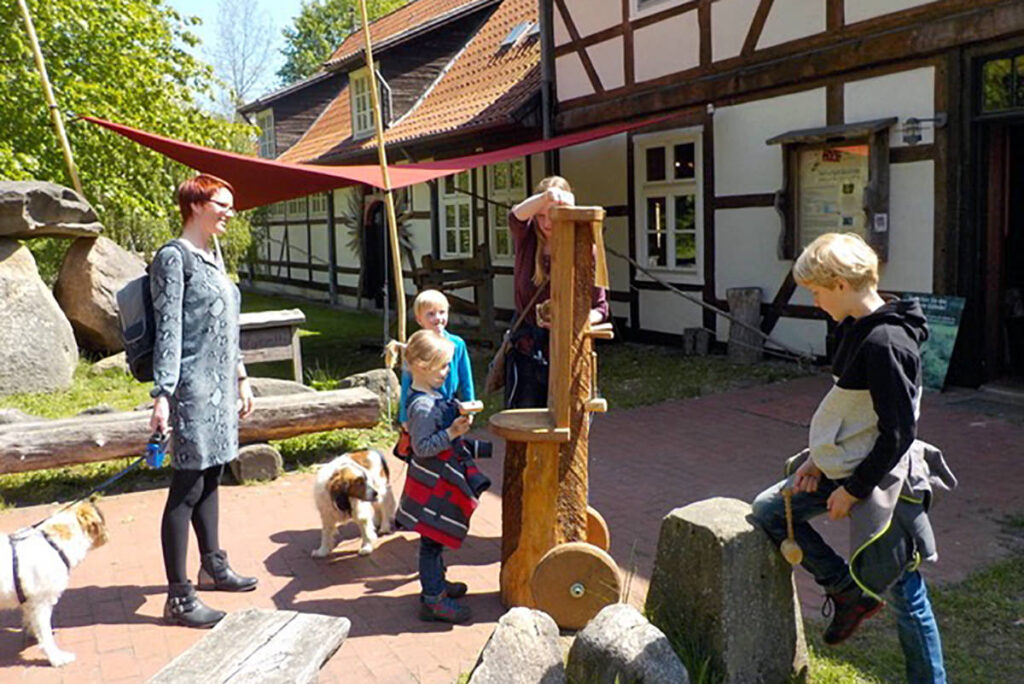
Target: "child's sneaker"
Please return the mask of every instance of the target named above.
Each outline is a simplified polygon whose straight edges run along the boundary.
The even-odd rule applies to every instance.
[[[420,619],[426,621],[438,621],[456,624],[468,621],[472,615],[469,607],[460,604],[452,598],[443,595],[435,600],[425,599],[420,604]]]
[[[468,585],[462,582],[449,582],[445,581],[445,595],[450,598],[457,599],[465,596],[468,592]]]
[[[826,618],[834,611],[831,622],[824,632],[823,641],[829,645],[836,645],[848,639],[856,630],[863,621],[873,616],[884,607],[885,603],[865,594],[858,586],[855,585],[838,593],[827,594],[822,613]]]

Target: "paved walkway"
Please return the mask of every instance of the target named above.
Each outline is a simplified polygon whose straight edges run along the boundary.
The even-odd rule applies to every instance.
[[[417,621],[416,538],[404,533],[385,538],[370,558],[358,558],[355,527],[347,527],[345,540],[330,559],[318,562],[308,555],[318,542],[318,518],[311,499],[312,474],[293,474],[267,485],[222,488],[222,536],[235,568],[260,577],[259,590],[244,595],[206,594],[209,604],[231,611],[252,607],[292,609],[346,616],[353,622],[350,637],[321,674],[325,682],[450,682],[471,666],[503,610],[497,597],[500,548],[500,492],[487,493],[472,522],[472,535],[461,551],[447,554],[450,578],[470,583],[474,624],[452,627]],[[807,423],[829,380],[823,376],[606,414],[594,420],[591,451],[591,501],[610,523],[613,555],[625,570],[633,569],[628,602],[642,606],[654,557],[661,518],[672,509],[713,495],[750,499],[780,473],[782,459],[805,444]],[[159,625],[164,595],[158,528],[165,491],[156,490],[109,497],[101,503],[111,529],[111,543],[93,552],[77,570],[53,618],[59,645],[78,654],[78,661],[61,670],[50,669],[36,645],[23,649],[17,614],[9,610],[0,614],[0,677],[3,681],[106,682],[144,680],[202,636],[202,632]],[[1002,409],[985,395],[964,391],[926,397],[920,436],[943,447],[963,486],[940,502],[933,513],[942,561],[926,573],[935,581],[955,581],[1007,552],[998,531],[1001,516],[1024,511],[1024,419],[994,415]],[[43,517],[51,508],[39,506],[0,513],[0,529],[10,531]],[[816,610],[820,600],[803,572],[799,575],[805,610]],[[501,455],[481,466],[500,484]],[[826,536],[844,548],[840,525],[826,525]],[[399,479],[403,470],[396,462],[393,471]]]

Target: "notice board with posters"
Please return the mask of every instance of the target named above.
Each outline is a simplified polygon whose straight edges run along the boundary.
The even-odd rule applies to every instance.
[[[961,297],[909,292],[899,294],[901,299],[917,299],[926,317],[929,330],[929,337],[922,346],[921,353],[923,380],[924,386],[929,389],[939,390],[943,388],[951,359],[966,299]]]

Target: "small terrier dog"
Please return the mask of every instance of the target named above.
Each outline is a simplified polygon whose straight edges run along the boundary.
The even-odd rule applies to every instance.
[[[86,501],[59,512],[35,528],[28,528],[12,535],[0,534],[0,608],[21,608],[23,625],[28,637],[35,637],[52,666],[59,667],[75,660],[75,654],[58,649],[53,636],[51,624],[52,611],[68,585],[71,569],[81,562],[88,551],[106,543],[108,539],[106,525],[101,512],[92,502]]]
[[[358,554],[363,557],[372,553],[378,534],[388,534],[392,531],[397,505],[389,480],[389,470],[383,455],[374,449],[343,454],[320,467],[314,486],[314,499],[321,518],[322,530],[320,547],[311,552],[314,558],[325,558],[335,546],[337,525],[353,520],[359,526],[362,542]]]

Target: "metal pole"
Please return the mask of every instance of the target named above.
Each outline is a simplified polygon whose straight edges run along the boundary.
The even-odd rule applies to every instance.
[[[379,99],[379,94],[368,23],[368,18],[365,0],[359,0],[364,35],[367,65],[371,76],[371,100],[374,117],[379,162],[384,186],[393,276],[396,290],[397,336],[400,342],[406,342],[406,305],[396,218],[393,195],[391,188],[383,131],[383,125]]]
[[[18,4],[22,14],[40,78],[45,98],[51,117],[63,154],[73,186],[79,195],[85,198],[74,161],[71,149],[64,129],[60,111],[53,95],[43,58],[30,14],[25,0],[18,0]]]

